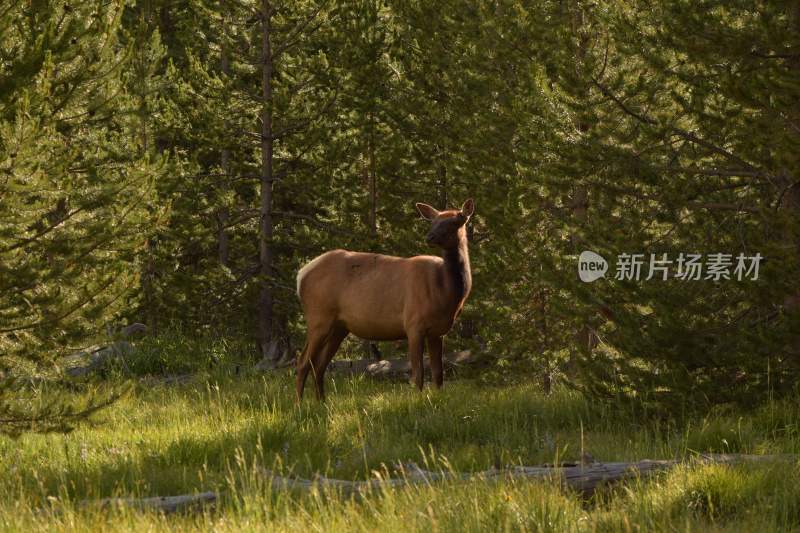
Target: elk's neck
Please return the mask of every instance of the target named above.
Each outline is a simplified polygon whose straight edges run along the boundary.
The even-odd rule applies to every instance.
[[[470,292],[472,283],[468,248],[466,236],[460,239],[458,246],[454,248],[444,250],[443,255],[445,269],[449,288],[452,293],[457,310],[459,309]]]

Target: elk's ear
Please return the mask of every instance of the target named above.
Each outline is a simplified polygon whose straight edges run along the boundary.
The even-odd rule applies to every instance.
[[[468,218],[472,216],[474,212],[474,202],[471,198],[466,200],[461,209],[461,214]]]
[[[428,220],[433,220],[440,213],[436,209],[427,204],[423,203],[416,203],[416,207],[422,217]]]

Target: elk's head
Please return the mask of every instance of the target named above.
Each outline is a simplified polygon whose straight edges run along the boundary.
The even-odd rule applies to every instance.
[[[422,217],[431,222],[431,228],[426,237],[426,242],[432,246],[437,246],[444,249],[449,249],[457,247],[464,231],[464,227],[474,212],[474,201],[468,198],[460,210],[453,210],[439,211],[429,205],[422,203],[417,203],[416,206]]]

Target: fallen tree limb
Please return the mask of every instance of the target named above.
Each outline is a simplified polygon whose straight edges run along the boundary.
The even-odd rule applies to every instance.
[[[121,329],[117,334],[120,339],[107,346],[95,346],[67,357],[64,362],[68,364],[75,361],[84,362],[84,364],[66,366],[65,373],[71,377],[83,377],[100,369],[113,360],[119,360],[123,366],[127,370],[125,358],[133,353],[133,346],[126,339],[133,335],[146,332],[146,325],[139,323],[134,323]]]
[[[146,386],[167,385],[181,385],[189,383],[195,378],[195,374],[188,373],[184,374],[159,376],[146,376],[139,379],[139,383]]]
[[[302,492],[321,491],[334,491],[344,496],[360,498],[380,490],[445,481],[462,481],[475,480],[494,481],[512,479],[547,480],[557,481],[563,486],[576,490],[587,496],[602,487],[614,483],[637,478],[643,479],[681,464],[719,464],[766,463],[782,461],[796,461],[799,457],[792,455],[699,454],[688,461],[674,460],[645,460],[633,462],[590,463],[586,464],[564,463],[558,465],[518,466],[501,469],[491,469],[475,473],[437,472],[422,469],[414,463],[400,464],[396,469],[401,477],[389,478],[376,474],[374,479],[362,481],[351,481],[317,476],[311,480],[295,476],[282,476],[264,468],[260,471],[269,480],[273,490],[294,490]],[[100,500],[86,500],[80,503],[84,506],[96,505],[102,508],[122,507],[171,513],[198,511],[218,502],[219,494],[214,492],[202,493],[160,497],[138,498],[108,498]]]
[[[643,460],[636,462],[618,462],[581,464],[567,463],[559,465],[519,466],[502,469],[491,469],[477,473],[434,472],[422,469],[413,463],[398,466],[402,477],[387,478],[376,475],[376,479],[361,481],[341,480],[318,476],[313,479],[279,476],[265,469],[264,474],[270,478],[273,490],[334,490],[345,496],[361,497],[374,491],[417,484],[454,480],[472,480],[529,479],[556,480],[562,485],[578,491],[585,495],[589,495],[602,486],[631,479],[649,477],[654,474],[685,463],[679,460]],[[734,464],[751,462],[795,461],[797,456],[784,455],[701,454],[689,462],[697,464]]]
[[[125,356],[130,355],[133,351],[133,346],[127,341],[121,340],[115,342],[111,345],[98,348],[94,351],[77,354],[73,357],[87,356],[87,362],[83,365],[69,367],[65,369],[66,374],[71,377],[82,377],[90,374],[102,368],[113,360],[119,360],[127,371],[127,366],[125,363]]]
[[[82,505],[90,505],[95,504],[103,508],[116,507],[128,507],[143,510],[153,510],[162,512],[166,514],[170,514],[178,512],[184,512],[195,511],[215,503],[218,498],[218,494],[214,492],[202,492],[204,493],[159,497],[160,496],[139,499],[131,498],[108,498],[97,501],[93,501],[89,500],[82,502]]]
[[[402,379],[410,375],[411,365],[407,358],[391,358],[377,361],[373,359],[347,360],[332,361],[327,370],[345,374],[364,374],[372,377],[392,379]],[[455,368],[471,366],[478,366],[487,362],[488,356],[468,350],[464,350],[444,355],[443,360],[446,368]],[[424,370],[429,370],[429,360],[424,358]]]

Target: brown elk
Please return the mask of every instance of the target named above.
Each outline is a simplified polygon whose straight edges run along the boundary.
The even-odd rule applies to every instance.
[[[304,266],[297,274],[297,289],[307,324],[306,344],[297,361],[296,391],[298,402],[301,398],[309,371],[313,373],[318,399],[324,401],[324,373],[344,338],[350,333],[367,340],[392,340],[407,339],[413,380],[419,390],[423,388],[423,354],[425,340],[428,346],[433,383],[438,388],[443,385],[442,337],[450,330],[470,291],[472,283],[465,226],[474,212],[474,202],[469,198],[459,210],[438,211],[425,203],[416,203],[419,213],[432,224],[426,238],[427,244],[443,249],[442,258],[424,255],[406,258],[341,250],[330,251],[319,256]]]

